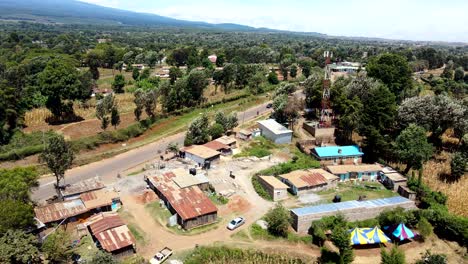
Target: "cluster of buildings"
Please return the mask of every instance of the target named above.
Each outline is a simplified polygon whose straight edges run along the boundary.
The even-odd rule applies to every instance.
[[[102,249],[117,256],[126,256],[135,252],[135,239],[122,219],[115,213],[122,205],[118,193],[113,190],[109,189],[96,177],[73,184],[60,191],[64,201],[51,203],[41,206],[34,207],[35,218],[40,236],[44,237],[50,234],[44,234],[45,229],[58,225],[66,225],[69,227],[74,227],[79,235],[83,235],[90,234],[97,246]]]

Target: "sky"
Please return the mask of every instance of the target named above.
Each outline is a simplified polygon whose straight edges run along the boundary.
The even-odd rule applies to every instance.
[[[275,29],[308,32],[317,32],[337,36],[374,37],[394,39],[463,42],[468,42],[468,0],[321,0],[233,0],[229,1],[203,0],[190,1],[186,0],[80,0],[87,2],[109,7],[155,14],[180,19],[213,23],[234,23],[256,27],[265,27]]]

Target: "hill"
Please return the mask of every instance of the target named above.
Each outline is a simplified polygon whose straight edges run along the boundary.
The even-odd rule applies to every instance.
[[[111,25],[139,26],[156,27],[166,27],[209,29],[235,31],[281,32],[278,30],[263,28],[256,28],[248,26],[230,23],[214,24],[204,22],[180,20],[154,14],[133,12],[119,9],[105,7],[73,0],[2,0],[0,3],[0,20],[15,21],[22,21],[52,24],[88,24]],[[326,35],[312,32],[304,34],[319,36],[326,36]]]

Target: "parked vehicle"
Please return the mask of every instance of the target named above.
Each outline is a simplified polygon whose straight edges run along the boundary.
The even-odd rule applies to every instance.
[[[272,103],[268,103],[266,106],[266,108],[272,108],[273,104],[272,106]]]
[[[159,264],[164,262],[165,261],[171,256],[173,252],[170,248],[166,247],[164,248],[155,254],[155,255],[150,261],[151,264]]]
[[[230,222],[227,226],[227,229],[232,230],[233,230],[239,227],[245,223],[245,219],[242,217],[238,217],[236,218],[231,221]]]

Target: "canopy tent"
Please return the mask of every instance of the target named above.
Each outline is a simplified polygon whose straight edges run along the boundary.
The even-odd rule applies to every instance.
[[[390,234],[398,240],[401,241],[414,238],[416,235],[415,233],[408,228],[406,226],[404,223],[399,223],[401,224],[390,227],[386,227],[385,229],[388,229]]]
[[[386,243],[391,242],[391,239],[385,235],[383,231],[379,228],[377,226],[373,228],[367,228],[363,229],[363,232],[365,236],[369,241],[369,244]]]
[[[369,241],[365,236],[363,232],[360,228],[355,228],[347,232],[350,232],[350,244],[353,245],[364,245],[369,244]]]

